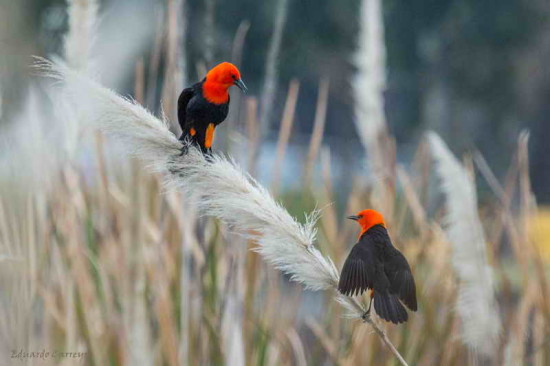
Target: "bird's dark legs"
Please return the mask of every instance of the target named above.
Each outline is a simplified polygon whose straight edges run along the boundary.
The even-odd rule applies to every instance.
[[[200,146],[198,146],[201,150],[202,153],[207,161],[212,161],[213,153],[211,148],[204,148]],[[180,156],[186,155],[188,152],[190,145],[186,142],[182,142],[181,152]]]
[[[375,296],[371,295],[368,309],[366,311],[362,316],[362,319],[365,320],[370,316],[370,314],[372,303],[374,297]]]
[[[188,153],[189,149],[192,145],[200,149],[202,153],[207,161],[212,161],[213,153],[211,147],[202,146],[199,141],[195,136],[186,135],[185,133],[178,139],[182,144],[180,157]]]
[[[371,296],[368,309],[367,309],[366,313],[369,314],[370,312],[373,300],[373,296]]]
[[[203,154],[205,158],[206,161],[211,162],[213,161],[213,155],[212,150],[211,148],[207,148],[203,150]]]

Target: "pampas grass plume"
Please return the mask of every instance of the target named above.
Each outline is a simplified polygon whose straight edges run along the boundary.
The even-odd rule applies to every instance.
[[[473,350],[489,356],[494,352],[497,344],[501,326],[495,295],[492,270],[488,263],[486,252],[486,242],[484,233],[478,213],[477,204],[476,189],[467,172],[460,162],[455,158],[441,138],[435,132],[429,132],[428,139],[446,201],[446,211],[445,224],[447,236],[452,245],[452,264],[459,283],[458,295],[456,303],[456,310],[461,320],[461,336],[464,343]]]

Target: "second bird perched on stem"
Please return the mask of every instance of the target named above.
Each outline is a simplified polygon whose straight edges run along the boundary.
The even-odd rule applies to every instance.
[[[223,62],[211,69],[203,80],[190,87],[183,90],[178,99],[178,117],[179,123],[182,129],[181,141],[188,140],[193,144],[199,147],[203,153],[210,153],[214,137],[215,128],[226,119],[229,109],[229,105],[230,99],[228,90],[231,86],[235,85],[246,93],[247,89],[236,66],[228,62]]]
[[[401,302],[403,302],[412,312],[417,310],[416,288],[414,279],[408,263],[402,253],[393,246],[385,226],[384,220],[381,214],[374,210],[364,210],[355,215],[347,217],[356,221],[360,224],[362,230],[358,242],[352,249],[343,267],[338,287],[339,291],[345,295],[360,295],[369,288],[371,292],[371,305],[374,299],[374,307],[378,316],[385,320],[397,324],[407,321],[408,317],[407,313]],[[366,314],[370,313],[370,304]]]

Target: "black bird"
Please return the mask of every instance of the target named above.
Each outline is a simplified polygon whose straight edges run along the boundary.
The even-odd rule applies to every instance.
[[[374,307],[379,317],[387,321],[397,324],[408,320],[408,315],[401,302],[413,311],[417,310],[416,288],[414,279],[409,265],[402,253],[393,246],[385,226],[384,220],[381,214],[373,210],[363,210],[358,214],[347,218],[357,221],[361,226],[362,230],[358,242],[352,249],[343,267],[338,286],[339,291],[345,295],[360,295],[369,288],[371,292],[371,300],[366,315],[370,312],[372,302],[374,299]]]
[[[240,73],[236,66],[228,62],[224,62],[211,69],[203,80],[190,87],[183,90],[178,99],[178,117],[179,123],[182,129],[182,134],[180,138],[183,141],[187,139],[193,144],[199,147],[203,153],[210,153],[214,138],[215,127],[226,119],[228,112],[230,99],[228,90],[231,86],[236,85],[245,93],[247,89],[244,83],[241,79]]]

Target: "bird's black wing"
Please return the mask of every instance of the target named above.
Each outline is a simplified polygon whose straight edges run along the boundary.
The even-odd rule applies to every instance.
[[[178,99],[178,120],[182,131],[186,131],[186,114],[187,106],[189,102],[194,95],[194,88],[190,87],[183,90]]]
[[[398,296],[401,301],[412,311],[416,311],[417,309],[416,288],[414,279],[409,265],[406,259],[401,252],[391,245],[387,248],[384,263],[384,271],[390,283],[390,292]]]
[[[358,242],[352,249],[344,264],[341,274],[338,286],[339,291],[343,294],[352,296],[363,293],[365,290],[373,288],[375,261],[374,252],[372,247],[368,246],[364,243]]]

